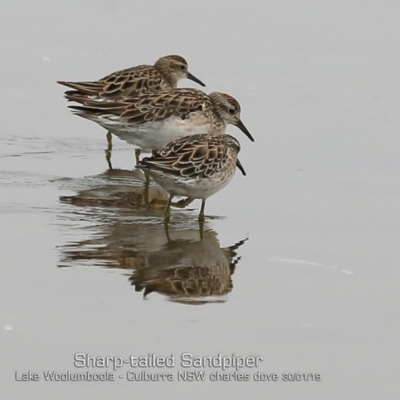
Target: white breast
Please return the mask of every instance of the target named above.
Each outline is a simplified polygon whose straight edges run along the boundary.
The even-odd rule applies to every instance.
[[[197,124],[193,123],[191,119],[183,120],[177,117],[171,117],[166,120],[158,122],[149,122],[138,125],[131,125],[127,124],[117,127],[108,127],[115,135],[129,143],[137,146],[144,150],[159,150],[172,141],[189,135],[208,133],[210,130],[210,124],[204,120]]]

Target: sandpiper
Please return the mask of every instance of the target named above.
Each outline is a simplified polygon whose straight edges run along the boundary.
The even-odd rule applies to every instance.
[[[172,141],[193,134],[212,134],[216,135],[225,133],[227,124],[232,124],[240,128],[253,142],[254,140],[240,118],[241,110],[239,103],[232,97],[224,93],[214,92],[208,95],[198,89],[179,88],[143,94],[121,101],[100,102],[88,99],[83,101],[71,95],[68,99],[80,102],[83,106],[69,106],[77,115],[95,122],[107,129],[120,138],[146,151],[151,150],[159,150]]]
[[[156,91],[166,89],[175,89],[179,80],[187,78],[203,86],[206,85],[188,71],[188,65],[186,61],[183,57],[176,55],[161,57],[154,65],[141,65],[114,72],[101,79],[94,81],[73,82],[65,81],[58,81],[59,84],[72,88],[75,91],[67,91],[66,95],[80,96],[84,99],[89,98],[100,100],[105,100],[120,99],[152,91]]]
[[[117,71],[110,74],[96,81],[84,81],[80,82],[58,81],[59,84],[75,89],[65,92],[65,97],[70,100],[69,96],[73,97],[75,101],[82,102],[89,99],[100,101],[105,101],[120,100],[130,96],[134,96],[152,91],[156,91],[176,88],[179,80],[187,78],[205,87],[204,83],[197,78],[188,71],[188,64],[183,57],[176,55],[162,57],[153,65],[141,65]],[[108,148],[106,151],[106,159],[111,170],[112,168],[111,161],[112,139],[111,131],[107,131],[107,136]],[[135,153],[138,160],[140,149]]]
[[[189,199],[201,199],[202,203],[199,215],[199,220],[204,221],[204,212],[206,199],[224,188],[231,181],[237,166],[245,176],[244,170],[238,158],[238,154],[240,150],[240,144],[235,138],[227,134],[214,135],[208,134],[195,134],[173,141],[158,152],[153,151],[153,156],[143,158],[137,166],[153,178],[155,182],[171,195],[164,211],[164,221],[169,223],[171,202],[175,196],[185,196]]]

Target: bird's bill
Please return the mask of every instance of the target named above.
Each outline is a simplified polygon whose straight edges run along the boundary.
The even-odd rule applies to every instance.
[[[241,171],[244,176],[246,176],[246,173],[243,166],[242,165],[239,159],[236,160],[236,165],[239,170]]]
[[[243,131],[248,138],[253,142],[254,142],[254,139],[246,127],[241,120],[239,120],[236,125],[239,129]]]
[[[189,79],[195,82],[204,87],[205,87],[205,84],[193,75],[192,74],[188,72],[187,75],[187,79]]]

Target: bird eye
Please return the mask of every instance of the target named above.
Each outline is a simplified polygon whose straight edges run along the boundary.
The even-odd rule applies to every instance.
[[[180,66],[181,70],[185,70],[186,69],[185,65],[182,65]]]
[[[231,108],[227,111],[231,114],[235,114],[235,109],[233,108]]]

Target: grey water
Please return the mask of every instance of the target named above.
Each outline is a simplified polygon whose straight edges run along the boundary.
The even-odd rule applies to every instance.
[[[0,137],[0,341],[0,397],[10,399],[96,399],[161,397],[165,399],[244,398],[305,399],[397,399],[399,390],[400,217],[399,204],[400,49],[399,5],[396,1],[280,2],[210,2],[151,2],[72,0],[67,2],[3,0],[0,9],[1,54],[0,97],[2,133]],[[168,230],[162,222],[162,207],[149,210],[142,203],[143,177],[134,169],[134,148],[114,137],[113,171],[107,171],[105,129],[70,114],[57,80],[91,80],[133,65],[149,63],[168,53],[185,56],[192,73],[206,83],[206,92],[223,91],[238,99],[242,107],[242,119],[256,140],[253,144],[234,126],[227,130],[241,141],[240,158],[248,176],[238,173],[227,187],[207,201],[204,232],[196,220],[200,205],[198,200],[184,209],[174,208]],[[44,370],[67,375],[79,373],[115,374],[115,381],[97,382],[45,381]],[[174,367],[135,367],[127,363],[113,369],[120,359],[173,356]],[[251,365],[236,368],[214,365],[182,366],[182,355],[234,362],[240,357]],[[173,374],[173,381],[133,381],[133,375],[142,373]],[[97,365],[78,366],[74,357],[78,352],[95,358]],[[180,372],[206,372],[205,380],[183,381]],[[163,199],[166,194],[152,186],[150,196]],[[196,87],[196,83],[181,81],[180,86]],[[115,363],[100,365],[107,355]],[[257,366],[250,364],[257,356],[262,359]],[[238,374],[248,374],[248,381],[239,379]],[[264,382],[254,376],[263,373]]]

